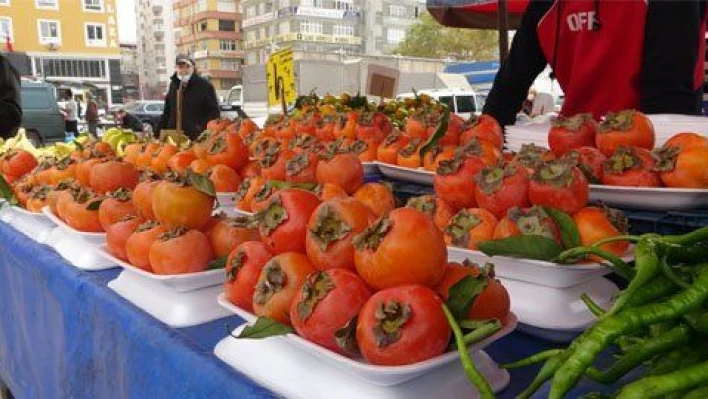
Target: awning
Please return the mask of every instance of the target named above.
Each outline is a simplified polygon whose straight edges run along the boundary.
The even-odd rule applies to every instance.
[[[498,0],[427,0],[427,8],[430,13],[440,24],[452,27],[478,29],[499,29],[498,6]],[[510,29],[515,29],[519,26],[521,18],[528,4],[529,0],[506,0],[507,6],[507,11],[508,25]]]

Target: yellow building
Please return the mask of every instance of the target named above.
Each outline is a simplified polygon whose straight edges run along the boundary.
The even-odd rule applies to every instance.
[[[238,0],[175,0],[173,4],[174,18],[175,45],[178,53],[190,54],[196,61],[198,71],[212,82],[218,94],[225,95],[232,86],[241,83],[241,67],[243,63],[244,53],[241,46],[242,37],[241,30],[241,14],[238,10]]]
[[[0,49],[26,54],[29,60],[30,69],[29,74],[60,85],[75,86],[93,89],[108,103],[120,102],[120,94],[122,87],[120,71],[120,49],[118,41],[118,30],[116,10],[116,0],[0,0]]]

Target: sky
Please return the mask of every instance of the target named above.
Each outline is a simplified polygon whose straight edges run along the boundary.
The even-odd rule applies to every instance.
[[[120,0],[116,1],[118,17],[119,37],[121,43],[136,43],[136,25],[135,4],[135,0]]]

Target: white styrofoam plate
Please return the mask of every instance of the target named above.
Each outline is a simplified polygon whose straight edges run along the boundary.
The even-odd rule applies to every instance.
[[[109,287],[121,296],[157,319],[172,327],[181,328],[201,324],[224,317],[229,316],[230,312],[220,307],[215,305],[215,299],[223,289],[219,286],[209,287],[187,292],[180,292],[166,285],[135,273],[131,270],[125,269],[119,274],[117,278],[108,283]]]
[[[75,235],[80,237],[86,241],[93,244],[100,245],[105,242],[105,232],[84,232],[77,230],[73,228],[67,224],[51,211],[51,209],[46,205],[42,210],[43,214],[47,217],[54,223],[61,228],[67,232]]]
[[[519,323],[533,327],[539,331],[564,332],[575,332],[585,329],[594,322],[595,318],[582,301],[580,296],[584,293],[588,295],[600,306],[604,308],[609,308],[619,290],[615,284],[602,277],[587,281],[572,287],[562,288],[554,288],[539,286],[534,284],[498,277],[508,290],[511,300],[511,310],[518,318]]]
[[[194,273],[167,275],[163,275],[152,273],[136,267],[115,257],[110,253],[105,245],[101,245],[98,249],[98,252],[101,256],[117,265],[138,275],[147,280],[150,280],[167,287],[177,292],[187,292],[215,286],[219,286],[225,281],[225,271],[221,269],[210,270]]]
[[[587,263],[567,265],[537,260],[499,256],[490,257],[481,252],[462,248],[448,247],[448,260],[459,262],[468,259],[480,265],[490,262],[496,265],[494,269],[497,276],[507,279],[515,280],[552,288],[567,288],[599,277],[609,273],[609,269],[598,263]]]
[[[598,185],[590,184],[590,202],[601,201],[608,205],[616,207],[641,210],[662,211],[672,211],[704,208],[708,206],[708,189],[698,189],[637,187],[617,186]]]
[[[0,221],[7,223],[10,223],[11,220],[17,216],[17,214],[16,213],[12,211],[12,207],[9,205],[5,199],[0,199]]]
[[[217,197],[218,207],[221,208],[233,208],[235,204],[235,197],[236,193],[234,192],[219,192],[218,194],[217,192]]]
[[[72,232],[61,227],[56,227],[50,231],[44,243],[52,248],[61,256],[76,267],[83,270],[94,271],[103,270],[117,267],[113,262],[106,259],[100,255],[97,250],[99,244],[87,240],[81,235]]]
[[[432,186],[435,173],[433,172],[422,169],[414,169],[392,165],[377,161],[376,164],[383,175],[391,179],[410,182],[418,184]]]
[[[377,162],[362,162],[363,169],[365,174],[375,174],[379,172],[379,169],[376,163]]]
[[[45,215],[41,213],[30,212],[20,207],[12,206],[10,212],[16,214],[7,223],[11,225],[34,241],[41,243],[44,243],[53,229],[56,228],[56,224]]]
[[[304,339],[294,334],[289,334],[284,337],[277,337],[276,339],[283,339],[323,361],[359,379],[374,385],[385,386],[396,385],[431,372],[437,368],[459,359],[458,351],[451,351],[431,359],[410,365],[398,366],[389,366],[371,365],[360,359],[351,359],[329,350]],[[470,353],[482,349],[491,343],[509,334],[515,329],[517,322],[516,316],[511,312],[500,331],[484,340],[468,347]],[[223,307],[231,311],[250,323],[256,321],[256,316],[234,305],[225,298],[225,293],[218,296],[218,303]]]
[[[221,213],[229,217],[246,216],[251,216],[254,214],[253,213],[241,210],[233,206],[229,207],[220,207],[215,209],[214,213],[215,215]]]
[[[278,337],[261,340],[238,339],[228,336],[218,343],[214,350],[215,355],[230,366],[282,397],[302,399],[351,399],[370,398],[374,399],[431,398],[445,399],[459,398],[478,399],[479,394],[466,377],[459,362],[451,362],[415,379],[393,386],[380,386],[367,383],[321,361],[310,353]],[[498,393],[508,386],[510,379],[508,371],[499,368],[493,360],[483,351],[472,352],[473,362],[478,370],[485,378],[494,392]],[[234,330],[233,334],[237,335],[246,325],[242,325]]]

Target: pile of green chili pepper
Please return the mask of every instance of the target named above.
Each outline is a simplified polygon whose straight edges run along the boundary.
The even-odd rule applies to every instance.
[[[619,399],[640,398],[708,398],[708,226],[684,235],[662,236],[655,234],[615,237],[599,242],[588,248],[573,248],[560,255],[561,260],[571,260],[601,254],[599,246],[610,241],[627,240],[636,244],[634,268],[615,257],[608,259],[616,271],[628,280],[627,288],[620,292],[611,308],[604,310],[585,297],[584,301],[598,318],[597,322],[580,335],[565,349],[550,350],[505,366],[509,369],[539,362],[545,362],[535,379],[518,398],[528,398],[550,379],[551,383],[549,399],[563,398],[584,376],[609,386],[642,365],[642,376],[622,388],[612,396]],[[613,345],[620,350],[616,361],[608,368],[601,371],[593,365],[599,355]]]

